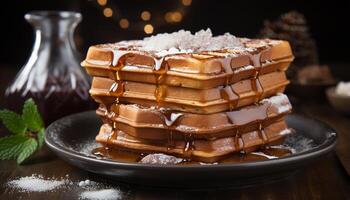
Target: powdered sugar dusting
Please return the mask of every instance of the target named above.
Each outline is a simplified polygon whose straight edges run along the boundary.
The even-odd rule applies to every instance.
[[[315,142],[315,141],[300,134],[292,134],[289,136],[287,136],[283,144],[282,145],[289,148],[293,148],[295,151],[295,153],[298,153],[307,151],[313,148],[318,145]]]
[[[246,65],[248,66],[244,66],[236,69],[234,71],[235,74],[240,73],[244,71],[253,70],[254,68],[254,66],[250,65]]]
[[[277,112],[280,113],[284,113],[290,111],[292,108],[288,98],[285,94],[279,93],[278,94],[267,99],[264,99],[260,102],[263,103],[269,103],[273,104],[277,108]]]
[[[165,57],[163,56],[178,54],[187,53],[191,53],[194,51],[190,49],[184,50],[185,49],[180,49],[172,47],[168,50],[162,50],[156,53],[156,56],[161,57]]]
[[[90,141],[77,145],[76,149],[71,149],[74,150],[79,149],[79,152],[84,155],[88,155],[87,156],[91,155],[91,152],[92,150],[97,148],[101,146],[101,144],[100,144],[93,140],[94,141]],[[107,135],[106,136],[107,138]]]
[[[228,33],[218,36],[214,36],[209,28],[208,29],[199,31],[194,34],[189,31],[181,30],[177,32],[157,34],[157,35],[145,38],[140,43],[144,51],[155,51],[162,55],[172,54],[186,52],[191,52],[210,51],[226,49],[233,49],[242,48],[243,46],[239,39],[232,35]]]
[[[176,130],[186,132],[195,132],[199,130],[199,128],[192,127],[184,125],[183,125],[179,124],[181,125],[176,126]]]

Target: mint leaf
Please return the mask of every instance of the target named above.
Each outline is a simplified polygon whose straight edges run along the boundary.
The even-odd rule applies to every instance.
[[[33,138],[29,138],[28,140],[24,142],[24,146],[21,152],[18,156],[17,159],[17,163],[20,164],[31,155],[36,151],[38,146],[38,142],[34,139]]]
[[[37,132],[41,130],[44,126],[44,124],[36,105],[32,98],[26,100],[24,104],[22,113],[22,117],[28,128],[32,131]]]
[[[1,160],[5,160],[16,159],[19,155],[24,147],[24,143],[21,143],[17,144],[11,147],[12,148],[5,149],[1,151],[0,152],[0,158]]]
[[[0,138],[0,160],[11,159],[17,159],[17,163],[20,164],[34,153],[38,148],[42,147],[43,143],[44,143],[45,131],[44,123],[38,111],[37,107],[32,99],[28,99],[23,106],[22,115],[20,115],[12,111],[8,110],[0,110],[0,119],[10,132],[16,134],[11,136]]]
[[[26,124],[22,118],[21,116],[14,112],[6,109],[0,111],[0,118],[5,126],[11,133],[18,134],[24,134],[27,128]]]
[[[21,152],[24,146],[24,144],[29,138],[25,136],[21,135],[14,135],[12,136],[11,136],[0,138],[0,159],[2,160],[11,159],[15,159]]]
[[[37,134],[37,139],[39,148],[41,148],[44,142],[45,134],[45,129],[41,129]]]

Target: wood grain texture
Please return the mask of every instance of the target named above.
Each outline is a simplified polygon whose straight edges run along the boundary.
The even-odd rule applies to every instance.
[[[108,184],[115,187],[119,187],[123,193],[123,199],[226,199],[284,199],[288,200],[311,199],[350,199],[350,184],[349,179],[334,154],[332,154],[311,165],[292,176],[276,182],[262,184],[245,188],[220,188],[220,186],[209,190],[188,190],[156,188],[150,188],[130,185],[119,183],[104,179],[96,175],[84,171],[69,165],[55,156],[45,148],[32,158],[26,165],[18,166],[12,161],[1,161],[0,166],[0,199],[78,199],[83,189],[77,185],[77,182],[87,179]],[[6,183],[16,177],[30,176],[34,173],[41,174],[45,177],[53,177],[57,178],[64,177],[68,174],[70,179],[76,183],[67,189],[60,189],[50,192],[36,192],[28,193],[15,190],[6,186]]]

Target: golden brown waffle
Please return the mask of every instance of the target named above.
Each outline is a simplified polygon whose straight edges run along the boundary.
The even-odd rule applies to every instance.
[[[141,50],[131,42],[129,46],[124,46],[129,42],[110,44],[91,46],[85,59],[82,64],[91,76],[106,77],[115,79],[140,82],[156,84],[163,84],[184,87],[203,89],[216,87],[222,85],[234,83],[245,78],[256,76],[257,73],[264,74],[274,71],[285,71],[294,57],[293,56],[288,42],[284,41],[270,40],[258,40],[240,39],[246,48],[240,49],[216,51],[211,52],[207,51],[192,53],[169,55],[158,57],[156,52],[145,52]]]
[[[278,94],[279,95],[263,100],[255,105],[248,106],[238,110],[211,114],[199,114],[180,112],[163,108],[157,109],[154,107],[143,107],[136,104],[113,104],[107,108],[102,104],[96,113],[102,118],[104,122],[112,125],[134,137],[145,139],[160,140],[166,140],[170,137],[173,139],[180,139],[184,140],[187,135],[197,139],[208,139],[233,136],[237,133],[243,133],[256,130],[267,126],[277,120],[282,118],[291,111],[291,105],[286,95]]]
[[[250,152],[255,150],[266,144],[273,145],[283,141],[283,138],[291,133],[284,121],[285,120],[280,120],[260,130],[246,133],[239,136],[222,138],[214,140],[193,140],[189,141],[183,140],[173,140],[171,144],[164,142],[159,142],[151,140],[146,140],[133,137],[119,130],[113,131],[112,127],[105,123],[101,128],[99,133],[96,138],[96,141],[101,143],[111,148],[118,148],[140,153],[164,153],[186,158],[190,158],[193,160],[205,162],[215,162],[226,157],[235,152]],[[264,137],[260,136],[263,131]]]
[[[225,87],[220,87],[208,89],[196,89],[179,87],[165,86],[158,86],[151,84],[132,82],[119,82],[117,85],[112,79],[96,77],[93,80],[92,87],[90,91],[91,96],[99,103],[106,104],[111,104],[118,98],[120,102],[133,103],[145,106],[161,106],[181,111],[205,114],[219,112],[236,109],[237,108],[255,103],[264,98],[269,97],[277,93],[282,93],[289,82],[286,77],[284,72],[274,72],[259,76],[258,79],[247,79]]]

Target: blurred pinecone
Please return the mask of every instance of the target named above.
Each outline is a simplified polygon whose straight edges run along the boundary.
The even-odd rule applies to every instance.
[[[265,37],[269,38],[276,39],[286,40],[290,42],[295,58],[292,64],[292,66],[288,72],[289,78],[295,78],[296,72],[305,66],[318,64],[318,57],[317,48],[314,40],[311,35],[304,15],[296,11],[291,11],[282,15],[281,15],[279,19],[275,21],[271,21],[267,20],[264,23],[264,28],[260,32],[260,37]]]

